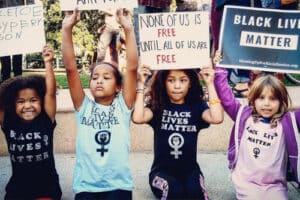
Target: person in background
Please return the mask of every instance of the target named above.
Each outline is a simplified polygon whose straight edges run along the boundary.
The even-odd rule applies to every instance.
[[[134,8],[134,26],[135,34],[138,50],[139,56],[140,54],[140,50],[139,29],[139,21],[138,14],[148,13],[152,13],[169,12],[170,10],[170,6],[172,2],[171,0],[138,0],[138,7],[136,8]]]
[[[116,20],[116,17],[113,12],[115,12],[115,11],[107,9],[108,10],[103,10],[99,11],[104,15],[104,25],[103,25],[98,29],[98,33],[100,34],[97,46],[97,53],[96,62],[98,63],[106,61],[114,63],[114,65],[118,65],[119,63],[119,55],[121,51],[122,47],[122,44],[125,44],[124,34],[120,25]]]
[[[11,69],[13,69],[14,76],[17,76],[22,75],[22,54],[15,54],[17,55],[5,56],[0,57],[1,67],[1,82],[3,82],[11,77]]]
[[[9,55],[0,57],[1,69],[1,80],[0,82],[3,82],[11,77],[11,69],[13,69],[14,76],[22,75],[22,63],[23,55],[21,54],[16,54],[14,55]],[[9,7],[25,5],[34,4],[35,2],[35,0],[25,0],[27,1],[21,0],[1,0],[0,3],[0,8],[5,8]]]
[[[208,0],[176,0],[176,12],[189,11],[208,11],[210,6],[210,1]]]

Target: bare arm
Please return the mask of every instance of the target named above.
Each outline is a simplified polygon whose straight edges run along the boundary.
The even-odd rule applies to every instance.
[[[220,101],[217,94],[214,84],[214,69],[210,66],[208,67],[203,67],[200,73],[200,74],[204,80],[205,81],[208,92],[210,105],[210,108],[204,111],[202,115],[202,118],[209,123],[216,124],[222,123],[224,118],[224,111]]]
[[[73,27],[79,20],[80,13],[76,8],[73,13],[67,12],[65,17],[63,21],[62,30],[62,51],[63,59],[65,66],[67,74],[67,78],[69,86],[71,96],[75,110],[79,110],[80,106],[81,106],[85,96],[82,85],[80,80],[80,76],[77,69],[76,59],[74,51],[72,35],[72,31]]]
[[[53,68],[52,61],[53,63],[54,54],[53,49],[48,46],[45,46],[43,49],[42,53],[45,66],[46,70],[45,78],[46,84],[46,91],[45,95],[44,104],[45,111],[52,121],[52,123],[55,119],[56,111],[56,83]]]
[[[134,106],[134,110],[132,114],[132,121],[135,123],[140,124],[145,123],[151,120],[153,116],[153,115],[152,111],[148,108],[145,108],[144,105],[144,88],[147,77],[151,74],[150,69],[148,66],[142,65],[144,66],[140,66],[138,70],[138,76],[137,93],[136,100]]]
[[[138,58],[136,42],[134,33],[134,29],[129,11],[126,9],[118,9],[116,14],[117,20],[121,25],[123,28],[125,33],[126,47],[126,57],[127,63],[126,74],[124,75],[123,90],[122,90],[126,104],[130,109],[132,107],[136,97],[136,78],[137,74]]]

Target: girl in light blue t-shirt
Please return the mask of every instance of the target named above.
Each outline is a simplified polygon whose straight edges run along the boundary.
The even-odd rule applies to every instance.
[[[78,132],[76,146],[76,162],[74,172],[73,188],[76,200],[97,199],[132,199],[133,182],[129,167],[129,160],[130,140],[129,131],[131,108],[134,102],[136,94],[136,73],[138,62],[137,52],[133,26],[131,20],[128,10],[124,9],[118,9],[116,13],[117,20],[124,29],[126,40],[127,69],[122,82],[120,73],[115,65],[107,62],[97,63],[91,68],[90,90],[94,99],[92,100],[87,97],[84,92],[77,69],[72,38],[72,29],[79,20],[79,12],[76,8],[73,13],[67,13],[63,21],[62,32],[62,44],[63,60],[65,64],[71,96],[74,105]]]

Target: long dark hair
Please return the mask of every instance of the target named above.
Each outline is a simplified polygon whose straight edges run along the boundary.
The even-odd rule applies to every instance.
[[[5,115],[9,114],[13,116],[16,116],[15,104],[17,96],[19,91],[25,89],[31,89],[35,90],[38,96],[40,97],[41,101],[41,108],[43,112],[44,110],[44,99],[46,91],[45,78],[44,76],[40,75],[29,75],[27,76],[17,76],[13,78],[11,78],[3,82],[0,86],[0,111],[4,111]]]
[[[160,111],[170,104],[170,100],[166,90],[166,80],[171,70],[162,70],[156,72],[151,79],[150,86],[150,88],[146,95],[146,101],[147,105],[152,111],[157,112],[155,111]],[[189,77],[191,85],[185,98],[185,104],[191,105],[198,102],[203,102],[203,90],[198,77],[196,70],[190,69],[183,69],[178,71],[182,71]]]

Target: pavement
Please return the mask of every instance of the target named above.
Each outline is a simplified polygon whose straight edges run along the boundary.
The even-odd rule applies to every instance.
[[[235,199],[235,196],[230,177],[230,172],[227,167],[226,152],[205,152],[199,151],[197,159],[205,177],[205,182],[208,193],[211,200],[231,200]],[[131,168],[134,180],[135,188],[133,192],[133,200],[154,200],[155,198],[151,192],[148,183],[148,175],[153,159],[153,152],[131,152],[130,158]],[[74,200],[74,194],[72,190],[72,182],[73,170],[75,159],[75,154],[55,154],[56,167],[60,178],[60,182],[63,193],[62,200]],[[11,175],[11,168],[9,158],[8,156],[2,156],[0,159],[0,199],[4,199],[5,187]],[[300,190],[296,189],[292,183],[288,183],[289,191],[289,200],[300,200]]]

